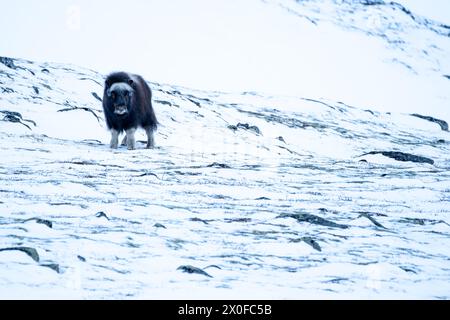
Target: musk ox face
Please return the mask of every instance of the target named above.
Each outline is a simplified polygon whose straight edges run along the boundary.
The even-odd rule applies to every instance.
[[[128,83],[121,82],[112,84],[107,90],[107,94],[111,101],[112,102],[110,106],[112,109],[111,111],[116,115],[120,117],[124,117],[130,113],[134,94],[134,89],[131,87],[132,81],[130,79]]]

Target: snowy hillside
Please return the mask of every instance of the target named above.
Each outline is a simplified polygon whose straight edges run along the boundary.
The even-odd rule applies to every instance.
[[[154,109],[160,125],[155,136],[156,149],[145,149],[145,131],[137,131],[137,150],[110,149],[101,103],[105,73],[70,64],[0,57],[0,298],[101,299],[246,299],[402,298],[450,299],[450,136],[448,131],[450,92],[450,27],[414,14],[401,5],[376,1],[288,1],[268,0],[259,3],[305,27],[295,29],[301,39],[309,39],[296,68],[307,70],[310,77],[300,80],[298,94],[280,95],[250,91],[234,93],[198,90],[161,82],[144,74],[153,92]]]
[[[26,247],[31,249],[1,251],[0,278],[2,297],[149,298],[305,298],[318,297],[449,298],[450,283],[449,264],[450,227],[448,223],[450,169],[448,134],[438,124],[406,114],[387,114],[356,108],[339,103],[301,98],[266,97],[255,94],[232,95],[152,84],[157,115],[162,124],[156,136],[157,149],[129,151],[124,147],[112,152],[107,145],[109,136],[104,127],[100,103],[102,76],[93,71],[71,66],[4,59],[1,66],[1,155],[1,249]],[[428,158],[434,163],[403,162],[378,154],[366,155],[373,151],[397,151]],[[187,265],[204,268],[208,275],[184,273],[176,268]]]

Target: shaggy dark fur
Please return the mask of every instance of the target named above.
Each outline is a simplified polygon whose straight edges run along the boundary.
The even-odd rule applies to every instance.
[[[153,138],[153,131],[155,131],[158,123],[152,105],[152,94],[150,88],[141,76],[123,72],[116,72],[109,75],[106,79],[103,100],[103,108],[108,129],[110,129],[112,134],[111,145],[112,148],[117,148],[117,144],[118,135],[124,131],[127,133],[123,143],[127,143],[129,149],[135,149],[134,134],[135,130],[139,127],[145,128],[148,139],[147,147],[151,149],[154,145]]]

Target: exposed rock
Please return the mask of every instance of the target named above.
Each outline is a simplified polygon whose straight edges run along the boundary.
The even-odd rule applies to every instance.
[[[304,237],[299,240],[302,241],[309,245],[314,249],[320,252],[322,251],[320,246],[319,243],[312,238],[310,237]]]
[[[135,177],[153,176],[159,179],[159,177],[154,173],[150,172],[147,172],[140,174]]]
[[[105,218],[108,220],[110,220],[108,216],[102,211],[101,212],[97,212],[95,216],[98,218],[104,217]]]
[[[13,111],[4,110],[0,110],[0,114],[1,112],[4,116],[2,120],[3,121],[17,123],[19,123],[23,125],[29,129],[30,130],[32,130],[30,126],[24,123],[24,121],[32,123],[35,127],[36,125],[36,123],[34,121],[26,119],[23,119],[22,115],[20,113]]]
[[[290,213],[283,213],[276,217],[279,218],[287,218],[287,217],[296,219],[299,222],[308,222],[312,224],[315,224],[329,227],[345,229],[349,227],[348,225],[338,224],[326,219],[311,214],[303,213],[292,214]]]
[[[11,88],[5,87],[1,87],[2,91],[2,93],[14,93],[14,90]]]
[[[413,218],[404,218],[400,220],[399,221],[399,222],[406,223],[408,223],[420,225],[425,225],[425,219]]]
[[[228,128],[234,131],[235,131],[238,129],[243,129],[247,130],[252,131],[259,135],[261,133],[260,129],[256,126],[247,124],[249,123],[239,123],[236,125],[229,125]]]
[[[300,128],[298,129],[314,128],[319,130],[326,129],[327,125],[317,122],[312,122],[300,120],[291,116],[282,113],[276,110],[271,110],[263,113],[259,112],[237,109],[239,112],[259,118],[263,119],[270,123],[276,123],[284,125],[290,128]],[[235,130],[237,129],[237,126],[228,126],[228,128]],[[312,99],[303,99],[309,101]]]
[[[246,223],[252,221],[252,219],[250,218],[227,218],[223,220],[226,221],[224,222],[231,223],[235,222]]]
[[[180,270],[187,273],[194,274],[198,274],[206,276],[212,278],[212,276],[207,273],[203,270],[199,268],[189,265],[183,265],[179,267],[178,266],[177,270]]]
[[[102,87],[103,87],[103,84],[94,79],[85,77],[81,77],[83,78],[80,78],[80,80],[88,80],[92,81]]]
[[[231,167],[225,164],[221,163],[213,162],[213,163],[206,166],[206,167],[221,168],[231,168]]]
[[[6,57],[0,57],[0,62],[9,68],[14,70],[18,68],[17,67],[14,63],[14,59]]]
[[[212,268],[221,269],[219,270],[223,269],[216,265],[210,265],[205,267],[202,269]]]
[[[33,259],[34,261],[39,262],[39,255],[35,248],[27,247],[11,247],[9,248],[0,248],[0,251],[15,251],[15,250],[24,252],[25,253]]]
[[[198,107],[200,108],[201,106],[201,104],[197,101],[190,98],[187,98],[187,100],[188,100],[194,104]]]
[[[83,139],[82,142],[83,142],[90,145],[100,145],[102,142],[96,139]]]
[[[154,100],[155,103],[158,103],[164,105],[172,106],[172,103],[167,101],[161,100]]]
[[[366,153],[360,156],[370,155],[381,154],[384,156],[397,160],[397,161],[423,163],[434,164],[434,160],[424,157],[401,152],[391,151],[371,151],[373,152]]]
[[[406,272],[408,272],[412,273],[417,274],[417,273],[418,272],[413,269],[409,267],[405,266],[399,266],[399,268],[400,268]]]
[[[448,131],[448,124],[446,121],[432,117],[428,116],[426,116],[418,114],[411,114],[411,116],[417,117],[428,121],[436,123],[440,126],[443,131]]]
[[[39,224],[43,224],[50,228],[52,228],[52,222],[48,220],[39,218],[32,218],[24,220],[24,222],[35,220],[35,222]]]
[[[201,222],[205,224],[208,224],[208,221],[203,219],[197,218],[199,217],[196,217],[188,219],[191,221],[197,222]]]
[[[385,227],[376,220],[370,215],[368,214],[370,213],[364,212],[360,212],[359,218],[360,217],[364,217],[371,221],[375,226],[385,229],[388,229]]]
[[[52,263],[50,264],[41,264],[41,266],[50,268],[51,269],[57,272],[57,273],[61,273],[60,272],[59,264]]]
[[[100,98],[96,92],[91,92],[91,93],[95,99],[96,98],[98,101],[102,102],[102,98]]]
[[[92,108],[84,107],[70,106],[69,108],[65,108],[57,110],[57,112],[61,112],[72,111],[81,110],[89,112],[94,115],[98,122],[100,122],[100,118],[99,117],[96,113]]]

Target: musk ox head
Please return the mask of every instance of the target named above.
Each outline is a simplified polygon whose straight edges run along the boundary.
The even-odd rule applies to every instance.
[[[133,104],[132,101],[134,97],[134,90],[132,86],[133,80],[130,79],[126,82],[120,82],[114,83],[109,87],[107,83],[107,87],[106,93],[111,102],[110,107],[112,112],[119,117],[123,117],[129,114],[130,111]]]

